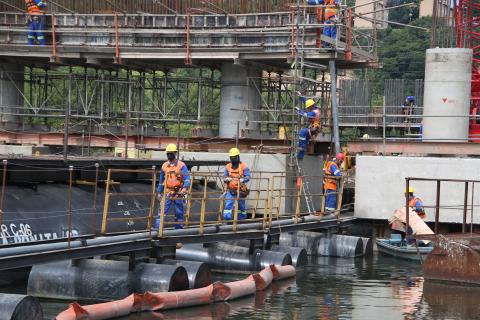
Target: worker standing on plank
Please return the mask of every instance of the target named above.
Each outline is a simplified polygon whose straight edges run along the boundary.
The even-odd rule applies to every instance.
[[[337,28],[335,24],[337,23],[337,10],[334,6],[334,8],[327,8],[325,11],[325,24],[329,25],[324,27],[324,29],[323,34],[328,37],[329,37],[333,40],[331,41],[336,41],[337,33]],[[324,41],[323,46],[324,48],[329,47],[334,47],[334,43],[329,43]]]
[[[28,36],[28,45],[35,45],[35,41],[37,40],[39,45],[45,45],[44,25],[45,23],[44,10],[46,7],[46,0],[25,0],[25,1],[29,15],[28,25],[29,29]]]
[[[240,161],[240,152],[238,148],[233,148],[229,150],[230,163],[227,164],[224,170],[224,181],[226,184],[227,189],[225,195],[225,204],[223,214],[223,220],[233,220],[234,216],[235,199],[239,197],[238,204],[238,220],[242,220],[247,218],[245,199],[248,195],[249,191],[246,184],[250,179],[250,170],[245,163]]]
[[[420,218],[425,219],[426,215],[424,209],[423,202],[421,199],[414,196],[414,189],[413,187],[409,187],[408,194],[409,203],[408,205],[411,209],[412,210],[417,213]],[[405,196],[407,196],[406,188],[404,191]]]
[[[345,155],[342,153],[338,153],[335,158],[331,161],[327,162],[324,168],[324,183],[325,205],[325,211],[335,211],[337,207],[337,196],[340,179],[333,177],[341,177],[341,172],[340,168],[342,164],[345,159]]]
[[[162,202],[164,198],[163,193],[165,192],[164,216],[166,217],[171,207],[172,203],[174,204],[175,218],[175,229],[182,229],[183,227],[185,207],[185,202],[184,198],[187,194],[191,183],[189,171],[185,164],[181,161],[176,159],[176,155],[178,151],[175,144],[169,144],[166,149],[167,158],[168,160],[162,166],[159,178],[159,182],[157,190],[157,197],[160,202]],[[160,221],[160,213],[155,222],[155,228],[158,229]]]

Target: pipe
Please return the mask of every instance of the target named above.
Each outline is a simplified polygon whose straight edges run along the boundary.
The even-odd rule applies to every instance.
[[[254,270],[256,271],[272,264],[285,265],[292,264],[290,255],[282,252],[275,252],[264,250],[256,250],[253,255],[249,255],[249,249],[237,246],[220,243],[204,248],[202,244],[192,244],[186,245],[176,251],[176,258],[182,260],[188,260],[205,262],[212,268],[217,269],[238,270],[245,271]]]
[[[189,288],[193,289],[205,287],[212,284],[212,276],[211,271],[209,267],[206,263],[194,261],[174,260],[167,259],[162,261],[163,264],[180,266],[185,268],[187,272],[189,281]]]
[[[0,293],[0,320],[43,320],[43,311],[41,306],[37,298],[31,296],[12,294],[6,294]]]
[[[361,238],[352,236],[338,235],[333,235],[329,236],[319,233],[304,231],[300,231],[296,233],[281,233],[280,238],[280,244],[286,246],[292,246],[301,247],[306,248],[308,255],[318,256],[353,257],[360,256],[364,254],[363,242]]]
[[[272,245],[271,249],[272,251],[288,253],[291,256],[292,260],[292,265],[296,268],[305,267],[308,263],[308,256],[307,252],[304,248],[296,247],[284,246],[276,245]]]
[[[102,237],[97,237],[92,239],[80,240],[72,240],[70,243],[70,248],[85,248],[85,247],[102,245],[120,242],[143,240],[150,238],[149,232]],[[0,257],[15,256],[29,254],[41,253],[47,251],[57,251],[69,249],[68,243],[66,242],[60,242],[36,245],[30,245],[5,248],[0,249]],[[168,229],[164,231],[164,237],[177,236],[199,235],[199,227],[194,228],[180,229]],[[204,234],[212,234],[232,231],[233,225],[218,225],[204,228]],[[299,219],[299,223],[303,223],[324,220],[338,220],[332,215],[327,215],[323,217],[306,216]],[[257,223],[249,223],[237,225],[237,231],[254,230],[262,230],[262,222]],[[293,218],[291,219],[278,220],[272,222],[272,227],[278,227],[295,223]],[[151,239],[158,236],[158,231],[151,231]]]
[[[129,263],[124,261],[118,261],[85,259],[78,261],[75,266],[70,260],[37,265],[33,266],[28,282],[28,293],[35,296],[55,299],[114,300],[123,298],[135,292],[144,292],[148,291],[157,292],[176,291],[188,289],[188,276],[185,268],[177,266],[139,263],[133,271],[129,271]]]

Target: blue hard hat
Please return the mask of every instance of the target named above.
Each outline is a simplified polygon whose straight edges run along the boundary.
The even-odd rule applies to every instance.
[[[415,97],[413,96],[407,96],[406,100],[412,102],[416,101],[415,100]]]

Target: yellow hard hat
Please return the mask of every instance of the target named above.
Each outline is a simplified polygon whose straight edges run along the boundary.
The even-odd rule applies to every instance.
[[[366,140],[370,139],[369,133],[368,135],[367,133],[363,135],[362,138],[362,139]]]
[[[413,187],[409,187],[409,193],[414,193],[414,188]],[[406,193],[406,187],[404,190],[404,193]]]
[[[305,107],[308,108],[314,105],[315,105],[315,101],[312,99],[308,99],[305,103]]]
[[[169,153],[173,152],[177,152],[177,146],[174,144],[168,144],[166,148],[166,152]]]
[[[231,148],[229,151],[229,157],[233,157],[241,155],[240,154],[240,150],[237,148]]]

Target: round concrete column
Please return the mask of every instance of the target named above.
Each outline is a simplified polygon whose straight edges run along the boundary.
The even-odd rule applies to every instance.
[[[467,142],[468,136],[469,122],[468,116],[470,108],[471,86],[472,50],[459,48],[436,48],[427,50],[426,57],[425,82],[424,105],[423,132],[423,141],[436,141],[443,142],[447,141],[458,142]]]
[[[246,132],[246,136],[253,137],[258,131],[259,123],[250,121],[256,121],[260,119],[260,113],[251,111],[240,111],[243,110],[260,109],[261,105],[261,96],[260,92],[261,86],[261,70],[243,66],[235,65],[232,63],[226,63],[222,65],[220,119],[220,124],[219,135],[223,138],[235,138],[237,134],[237,122],[239,122],[240,134],[242,138],[242,132]]]
[[[19,119],[15,114],[17,115],[23,105],[23,82],[24,78],[23,74],[24,70],[23,66],[14,64],[2,63],[0,66],[0,121],[4,126],[7,121],[9,124],[18,123]]]

